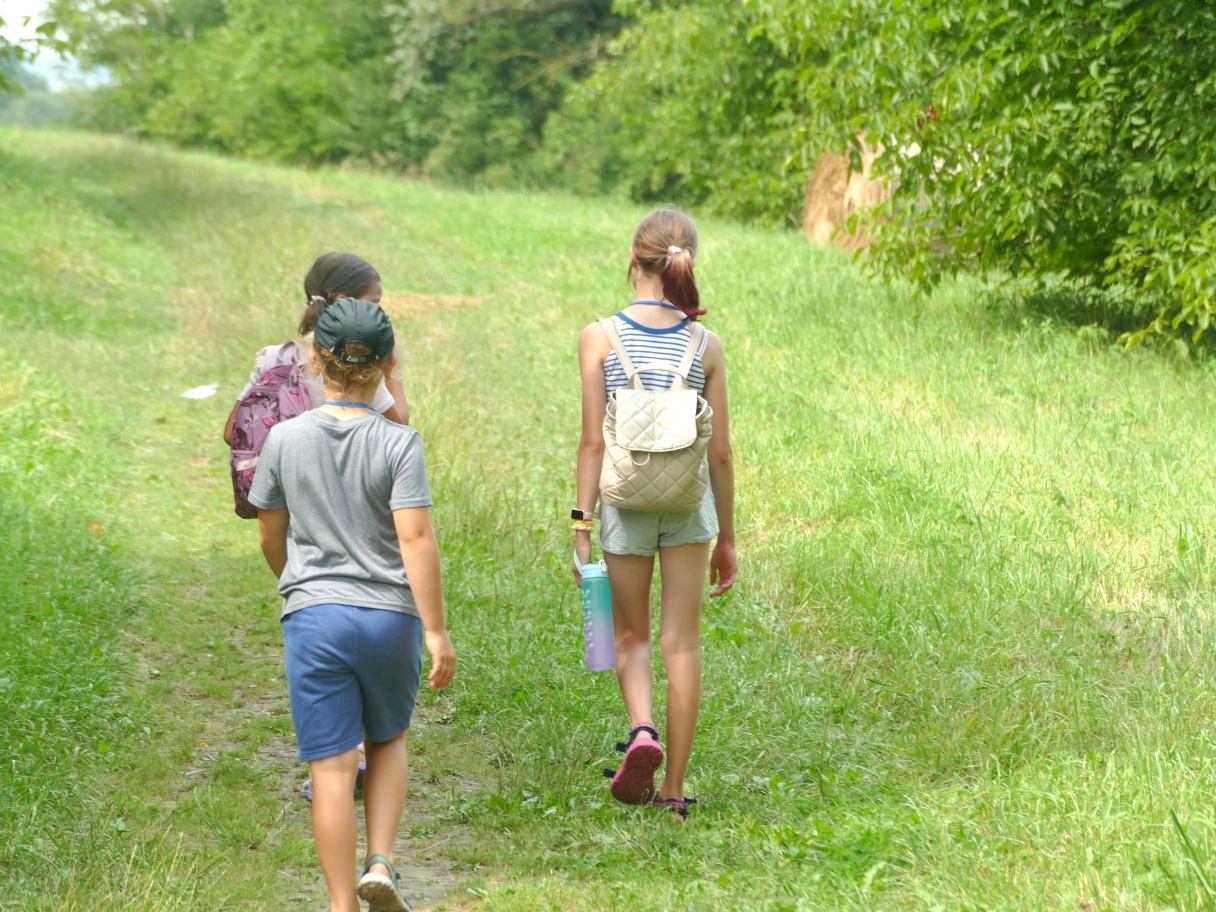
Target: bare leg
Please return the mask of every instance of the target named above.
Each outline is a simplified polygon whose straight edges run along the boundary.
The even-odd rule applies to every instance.
[[[395,840],[400,825],[408,783],[408,761],[406,735],[403,731],[398,737],[382,743],[365,742],[367,768],[365,778],[364,799],[368,838],[368,855],[379,854],[392,859]],[[390,872],[382,864],[372,866],[373,871],[388,876]]]
[[[650,617],[649,599],[654,563],[653,556],[604,554],[611,586],[617,676],[631,728],[639,724],[653,722]],[[639,732],[639,738],[649,738],[647,734]]]
[[[313,787],[312,813],[315,842],[330,896],[331,912],[359,912],[355,889],[356,821],[353,794],[358,764],[358,750],[352,749],[344,753],[310,762]]]
[[[668,680],[667,719],[667,761],[659,794],[666,798],[684,798],[684,781],[696,728],[701,692],[700,627],[702,600],[710,548],[706,542],[662,549],[660,553],[662,596],[660,643]]]

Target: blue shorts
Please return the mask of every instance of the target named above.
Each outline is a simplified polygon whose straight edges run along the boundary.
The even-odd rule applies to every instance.
[[[301,760],[308,761],[330,757],[352,749],[365,739],[375,743],[391,740],[409,727],[420,683],[423,625],[418,617],[397,611],[324,603],[303,608],[282,617],[290,707]]]

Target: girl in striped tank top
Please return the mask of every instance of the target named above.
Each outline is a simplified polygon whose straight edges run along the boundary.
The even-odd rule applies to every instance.
[[[600,505],[601,543],[612,589],[617,675],[631,729],[620,768],[612,776],[611,794],[625,803],[652,803],[686,818],[692,799],[685,794],[684,782],[696,727],[701,693],[700,618],[707,567],[714,597],[732,588],[737,572],[734,527],[734,478],[729,432],[725,355],[720,337],[707,331],[688,375],[689,386],[700,391],[714,412],[709,452],[710,487],[699,510],[688,514],[618,509],[608,504]],[[613,318],[626,352],[636,365],[657,361],[679,364],[690,342],[690,323],[703,315],[693,272],[698,233],[690,217],[675,209],[658,209],[642,220],[633,237],[628,277],[635,290],[633,300]],[[580,332],[579,353],[582,387],[582,428],[577,461],[577,500],[574,548],[579,561],[585,564],[591,555],[590,523],[599,499],[599,477],[605,450],[603,427],[609,393],[626,386],[627,378],[602,326],[594,322]],[[655,555],[659,557],[661,584],[660,648],[668,679],[666,753],[653,723],[651,652],[650,591]],[[661,390],[673,382],[670,373],[642,371],[643,386]],[[654,775],[665,759],[663,778],[656,790]]]

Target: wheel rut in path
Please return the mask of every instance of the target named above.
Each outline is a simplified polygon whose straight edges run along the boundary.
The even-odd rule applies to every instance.
[[[394,853],[394,864],[401,877],[403,891],[416,912],[432,909],[454,892],[461,879],[450,857],[450,850],[469,840],[468,829],[443,822],[439,809],[452,784],[434,781],[426,752],[416,752],[411,744],[409,790]],[[311,806],[300,791],[307,777],[307,766],[297,760],[294,738],[273,736],[260,747],[251,760],[264,781],[271,782],[270,790],[281,810],[268,838],[289,827],[311,839]],[[185,774],[184,790],[190,790],[190,780],[206,775],[206,770],[230,751],[237,752],[239,744],[225,740],[224,734],[241,730],[257,716],[279,715],[286,711],[286,695],[265,694],[245,699],[242,706],[225,708],[210,718],[191,768]],[[278,874],[285,910],[327,910],[330,903],[322,872],[311,851],[308,858],[282,868]],[[443,707],[419,707],[415,714],[412,734],[440,724],[428,721],[428,716],[444,717]],[[361,799],[356,802],[358,841],[357,860],[366,856],[364,809]]]

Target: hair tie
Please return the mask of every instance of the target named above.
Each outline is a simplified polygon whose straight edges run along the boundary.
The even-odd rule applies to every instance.
[[[680,253],[684,249],[679,246],[671,245],[668,249],[669,255],[675,255]]]
[[[324,297],[320,295],[312,295],[309,300],[311,305],[315,306],[319,306],[323,309],[329,306],[329,301]]]

